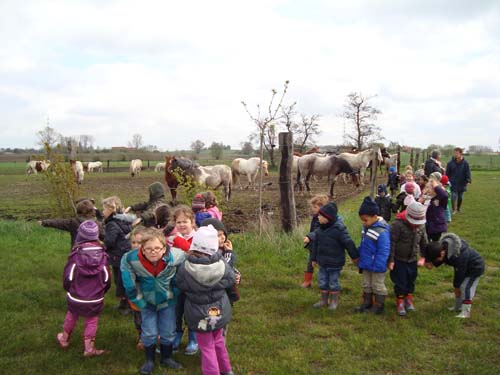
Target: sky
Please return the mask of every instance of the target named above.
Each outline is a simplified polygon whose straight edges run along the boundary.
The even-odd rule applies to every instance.
[[[286,80],[290,81],[284,104],[295,102],[299,113],[320,115],[320,135],[316,140],[319,145],[341,144],[349,126],[341,116],[348,93],[355,92],[374,97],[369,102],[382,112],[377,121],[386,140],[419,147],[431,144],[486,145],[498,150],[500,139],[500,0],[416,0],[282,1],[278,0],[226,1],[116,1],[0,0],[0,147],[36,147],[36,133],[48,124],[64,136],[92,135],[99,147],[126,146],[135,133],[142,134],[145,145],[155,145],[161,150],[187,149],[198,138],[208,145],[215,141],[238,148],[255,128],[240,101],[245,101],[254,115],[258,106],[267,107],[273,88],[280,91]]]

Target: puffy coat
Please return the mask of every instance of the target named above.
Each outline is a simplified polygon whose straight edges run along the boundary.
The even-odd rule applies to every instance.
[[[89,242],[76,245],[68,257],[68,261],[64,269],[63,278],[63,286],[67,293],[67,297],[68,309],[75,314],[83,316],[90,317],[98,315],[102,309],[104,304],[104,296],[111,284],[109,271],[107,267],[108,260],[108,256],[105,252],[103,246],[98,242]]]
[[[405,220],[398,217],[406,215],[403,211],[391,225],[390,245],[391,251],[389,259],[389,262],[394,262],[395,259],[409,263],[417,261],[419,253],[423,256],[428,242],[427,236],[423,225],[413,229],[411,225]]]
[[[433,172],[438,172],[442,174],[443,173],[443,169],[434,158],[429,158],[425,163],[424,168],[424,172],[426,176],[430,176]]]
[[[357,259],[359,255],[355,245],[348,232],[346,226],[341,222],[337,221],[328,225],[323,225],[313,233],[315,234],[310,257],[311,261],[318,262],[321,267],[330,268],[340,268],[344,266],[345,262],[345,251],[346,249],[352,259]]]
[[[376,198],[375,196],[375,201],[377,204],[379,208],[381,216],[388,222],[390,221],[391,217],[392,202],[390,196],[386,196],[382,197],[381,196],[377,196]]]
[[[386,272],[390,250],[390,227],[381,217],[378,221],[368,228],[362,227],[362,237],[360,245],[358,249],[360,255],[358,267],[362,270],[381,273]]]
[[[102,224],[95,218],[90,218],[81,216],[77,216],[77,217],[65,219],[47,219],[42,221],[41,225],[45,227],[49,227],[58,229],[69,232],[71,237],[71,247],[73,247],[75,242],[76,235],[79,227],[81,223],[87,220],[92,220],[96,222],[98,226],[99,230],[99,240],[104,240],[104,230]]]
[[[451,185],[451,190],[458,192],[466,191],[467,184],[472,182],[470,168],[468,163],[464,158],[459,162],[454,158],[447,163],[446,170],[446,174],[449,178],[449,181]]]
[[[116,213],[105,219],[105,235],[104,240],[109,258],[109,263],[114,267],[119,267],[120,265],[121,259],[124,254],[131,249],[131,245],[128,236],[131,230],[131,226],[130,222],[124,221],[116,217]]]
[[[232,313],[231,305],[227,294],[226,289],[234,285],[235,275],[232,269],[221,257],[220,253],[216,253],[210,257],[204,257],[198,258],[191,255],[179,268],[176,279],[179,289],[186,294],[184,315],[189,329],[200,332],[214,331],[223,328],[229,323]]]
[[[445,211],[447,207],[448,201],[448,194],[445,189],[441,186],[436,186],[434,190],[436,194],[431,200],[427,208],[426,217],[426,229],[428,234],[442,233],[447,231],[447,224],[446,220]]]

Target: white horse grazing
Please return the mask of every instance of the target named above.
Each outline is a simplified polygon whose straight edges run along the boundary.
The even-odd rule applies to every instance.
[[[81,161],[75,161],[73,165],[72,164],[74,172],[78,184],[80,184],[83,182],[84,178],[84,170],[83,165]]]
[[[232,161],[231,168],[232,172],[233,182],[239,181],[240,185],[240,189],[243,189],[241,183],[239,179],[240,175],[246,175],[248,179],[248,187],[254,187],[256,177],[260,169],[261,159],[258,157],[254,157],[247,159],[241,158],[237,158]],[[262,169],[265,177],[269,175],[268,169],[268,165],[267,161],[263,160],[262,163]]]
[[[95,170],[93,169],[97,169],[98,172],[103,173],[103,171],[102,162],[98,161],[96,162],[89,162],[87,166],[87,169],[88,173],[91,173]]]
[[[166,162],[161,162],[157,163],[154,170],[156,171],[154,172],[160,172],[164,170],[165,170],[166,166]]]
[[[142,161],[139,159],[135,159],[130,161],[130,173],[133,178],[136,175],[140,175],[140,174],[142,167]]]
[[[360,177],[360,181],[361,185],[364,185],[364,177],[365,171],[369,164],[372,159],[372,153],[374,149],[370,148],[366,150],[356,154],[348,153],[340,153],[339,157],[347,161],[354,170],[359,170]],[[378,163],[382,163],[383,159],[379,148],[378,147],[377,152]],[[343,181],[346,182],[346,180]]]

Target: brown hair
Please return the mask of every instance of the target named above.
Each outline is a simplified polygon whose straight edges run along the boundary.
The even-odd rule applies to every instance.
[[[193,212],[191,208],[185,205],[179,205],[174,208],[173,217],[173,221],[176,222],[179,217],[179,216],[183,215],[185,216],[194,223],[195,223],[195,217]]]
[[[214,193],[210,191],[209,191],[202,193],[202,194],[205,200],[205,206],[207,209],[218,205],[217,199]]]
[[[79,201],[76,205],[76,212],[78,216],[81,216],[87,218],[95,218],[95,210],[94,205],[90,200],[86,199]]]
[[[155,218],[156,226],[159,228],[163,228],[167,226],[170,220],[170,209],[168,205],[159,205],[161,206],[157,207],[154,214]]]
[[[434,241],[432,242],[431,242],[427,245],[425,254],[426,256],[426,260],[433,262],[439,257],[441,256],[441,251],[446,250],[442,244],[438,241]]]
[[[154,228],[148,227],[150,228],[145,228],[142,232],[141,244],[142,246],[149,241],[156,239],[157,239],[161,242],[163,246],[166,246],[166,241],[165,236],[162,231]]]
[[[130,239],[132,239],[135,235],[142,234],[145,230],[147,228],[143,227],[145,226],[139,225],[135,227],[134,227],[130,234]]]
[[[455,151],[460,152],[458,153],[463,154],[463,149],[459,147],[455,147],[454,150]]]
[[[314,196],[310,199],[309,203],[311,206],[315,205],[322,206],[329,202],[329,197],[325,194],[319,194]]]
[[[102,200],[102,205],[111,209],[112,209],[113,212],[118,213],[122,213],[123,211],[123,206],[121,201],[119,197],[115,196],[111,196]]]

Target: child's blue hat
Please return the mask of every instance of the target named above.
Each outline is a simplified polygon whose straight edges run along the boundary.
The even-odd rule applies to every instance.
[[[392,165],[389,169],[389,172],[393,173],[396,172],[396,168],[393,166]]]

